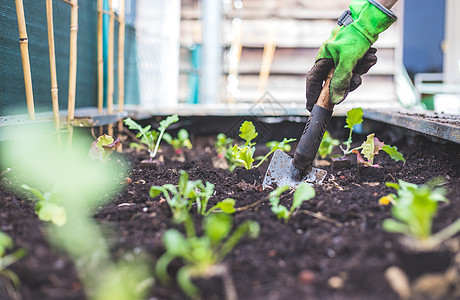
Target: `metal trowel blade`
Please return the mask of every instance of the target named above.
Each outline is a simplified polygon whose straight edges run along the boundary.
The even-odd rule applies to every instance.
[[[292,158],[281,150],[276,150],[272,158],[266,173],[263,183],[263,188],[273,185],[279,186],[283,186],[287,185],[292,188],[296,188],[300,183],[305,182],[312,184],[322,184],[323,181],[327,174],[327,171],[313,167],[310,172],[303,176],[301,174],[300,170],[294,167],[292,163]]]

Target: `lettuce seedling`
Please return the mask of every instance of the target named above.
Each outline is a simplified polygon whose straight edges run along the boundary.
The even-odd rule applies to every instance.
[[[179,118],[177,114],[170,116],[163,120],[159,124],[158,133],[150,130],[152,125],[147,125],[144,129],[136,122],[130,118],[124,120],[125,125],[127,125],[129,129],[134,129],[138,131],[137,137],[141,137],[141,142],[147,145],[151,162],[154,159],[156,155],[162,138],[164,134],[166,129],[173,123],[178,122]]]
[[[344,157],[349,154],[352,153],[351,147],[352,141],[352,136],[353,130],[355,125],[361,124],[363,121],[363,112],[362,108],[355,108],[348,111],[347,110],[346,124],[344,127],[349,129],[349,135],[348,140],[343,143],[346,147],[346,149],[343,149],[341,145],[340,147],[344,154],[343,158]]]
[[[199,296],[200,292],[197,287],[193,285],[192,278],[197,277],[204,277],[212,275],[213,268],[223,260],[228,253],[232,250],[242,237],[247,235],[251,238],[256,238],[260,232],[260,228],[257,222],[248,220],[239,225],[231,234],[233,220],[230,215],[222,214],[213,214],[203,218],[203,236],[196,236],[193,222],[189,217],[186,221],[186,237],[176,229],[169,229],[163,236],[163,240],[166,251],[160,258],[156,265],[156,273],[159,279],[166,283],[170,279],[167,270],[168,265],[176,258],[180,258],[185,265],[178,270],[176,278],[181,289],[190,297],[194,298]]]
[[[205,186],[201,180],[190,181],[188,175],[185,171],[181,170],[178,185],[177,187],[171,184],[167,184],[162,186],[152,186],[150,189],[150,197],[154,198],[158,195],[163,194],[168,204],[173,215],[173,220],[177,223],[182,223],[189,215],[193,203],[196,203],[198,213],[202,215],[207,215],[216,210],[227,213],[235,213],[234,203],[235,205],[235,200],[229,198],[224,200],[208,210],[207,209],[207,204],[214,191],[214,184],[207,182]]]
[[[378,167],[379,165],[373,163],[375,155],[381,150],[382,150],[389,154],[392,159],[396,161],[405,161],[403,155],[397,151],[397,146],[392,146],[386,145],[378,139],[379,138],[374,137],[374,133],[367,135],[367,140],[359,147],[353,149],[352,152],[357,155],[357,162],[372,167]],[[365,161],[358,151],[358,150],[361,150],[361,154],[367,159]]]
[[[254,161],[253,155],[255,151],[255,144],[251,141],[258,136],[256,129],[252,122],[246,120],[241,126],[239,135],[245,142],[244,146],[239,146],[235,144],[231,149],[230,154],[235,162],[243,166],[247,169],[251,169]]]
[[[288,139],[284,138],[282,142],[275,141],[271,141],[266,143],[266,147],[267,147],[271,150],[264,156],[258,157],[255,159],[260,160],[258,164],[254,167],[256,168],[260,167],[261,164],[268,159],[269,156],[277,150],[281,150],[285,152],[289,152],[291,149],[291,145],[288,144],[292,142],[297,140],[292,138]]]
[[[35,211],[40,220],[45,221],[51,221],[54,225],[59,226],[63,226],[67,221],[67,214],[65,208],[60,205],[59,194],[56,192],[46,192],[42,194],[38,189],[32,188],[27,185],[23,184],[21,187],[35,195],[38,199],[35,205]]]
[[[382,225],[384,230],[403,234],[417,241],[426,245],[434,246],[446,240],[460,231],[460,218],[450,225],[436,234],[432,235],[432,223],[438,209],[438,202],[449,202],[445,196],[446,189],[438,186],[440,182],[439,177],[423,185],[418,185],[399,180],[398,183],[386,183],[387,186],[396,189],[397,194],[392,193],[379,199],[380,204],[393,203],[392,212],[393,219],[385,219]]]
[[[88,154],[91,159],[95,160],[99,160],[104,163],[108,162],[110,160],[110,156],[115,149],[120,145],[120,140],[118,137],[115,141],[111,136],[105,134],[100,136],[99,136],[97,140],[92,142],[90,149]]]
[[[166,133],[163,135],[163,139],[169,144],[172,145],[175,151],[175,154],[179,155],[182,154],[182,149],[186,148],[188,149],[192,149],[192,144],[189,138],[189,134],[187,130],[185,129],[180,129],[177,134],[177,138],[173,138],[170,134]]]
[[[7,255],[6,254],[7,249],[13,248],[13,241],[9,236],[4,233],[0,231],[0,275],[10,279],[14,286],[18,287],[20,282],[18,277],[15,273],[8,269],[9,266],[24,256],[25,256],[26,252],[23,248],[19,249]]]
[[[326,130],[323,137],[318,150],[318,153],[322,159],[326,158],[328,155],[332,153],[334,146],[338,146],[340,144],[339,140],[332,138],[329,132],[329,131]]]
[[[279,219],[284,219],[286,224],[292,216],[295,211],[300,207],[303,202],[311,199],[315,196],[315,192],[314,188],[310,185],[306,183],[301,183],[296,189],[293,196],[293,202],[289,211],[285,206],[279,204],[280,200],[279,198],[281,194],[289,189],[289,186],[283,186],[279,187],[273,191],[269,195],[269,199],[272,212],[276,214]]]

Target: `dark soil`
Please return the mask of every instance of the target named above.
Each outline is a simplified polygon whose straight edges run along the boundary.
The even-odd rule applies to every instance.
[[[460,215],[460,145],[434,142],[420,136],[404,138],[396,144],[407,160],[406,164],[393,162],[384,152],[376,157],[381,168],[366,168],[354,165],[350,169],[336,170],[326,165],[329,174],[324,184],[316,188],[316,197],[302,205],[300,212],[287,224],[277,219],[266,201],[252,208],[236,213],[234,217],[235,226],[249,219],[259,222],[261,229],[260,237],[254,240],[243,239],[224,261],[229,268],[240,299],[398,299],[383,276],[385,271],[391,265],[400,265],[398,236],[382,231],[382,221],[390,216],[390,207],[379,206],[378,199],[392,191],[383,183],[400,179],[419,184],[437,176],[444,176],[447,180],[449,203],[442,204],[434,223],[434,232],[455,221]],[[160,238],[168,228],[176,227],[170,220],[171,214],[166,202],[150,198],[148,192],[151,185],[177,184],[180,170],[188,171],[191,180],[209,181],[217,186],[209,205],[229,197],[237,199],[237,206],[241,207],[262,199],[268,195],[268,190],[263,191],[260,185],[265,166],[253,172],[238,169],[233,172],[212,167],[213,138],[202,137],[193,139],[195,149],[185,152],[186,162],[171,161],[172,150],[165,146],[165,164],[158,169],[143,168],[138,165],[146,156],[145,152],[125,151],[131,165],[128,176],[132,180],[110,204],[95,213],[95,218],[101,223],[111,226],[119,234],[109,239],[115,257],[134,248],[142,248],[156,260],[165,251]],[[85,299],[85,295],[73,264],[66,255],[56,252],[47,241],[44,227],[34,214],[33,206],[26,196],[11,193],[9,180],[2,178],[0,189],[0,229],[12,237],[16,246],[27,249],[28,255],[10,268],[21,278],[20,292],[24,300]],[[197,281],[206,299],[222,299],[222,284],[218,278]],[[176,285],[166,286],[155,284],[150,299],[186,299]],[[331,218],[326,221],[307,214],[304,209]],[[293,197],[285,193],[281,202],[288,206]],[[173,274],[181,264],[176,260],[170,270]],[[202,218],[194,215],[197,225]]]

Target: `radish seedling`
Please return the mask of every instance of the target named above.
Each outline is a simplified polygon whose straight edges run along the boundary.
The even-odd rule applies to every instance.
[[[59,194],[56,192],[49,192],[41,193],[38,189],[32,188],[24,184],[20,187],[34,194],[38,199],[35,205],[35,211],[40,220],[45,221],[50,221],[57,226],[63,226],[67,221],[67,216],[65,208],[60,205]]]
[[[293,202],[289,211],[285,206],[284,206],[279,203],[280,202],[279,198],[281,194],[289,189],[289,186],[283,186],[279,187],[273,191],[269,195],[269,199],[272,212],[276,214],[279,219],[284,219],[286,224],[292,216],[296,209],[300,207],[303,202],[311,199],[315,196],[315,192],[314,188],[310,185],[306,183],[301,183],[296,189],[293,196]]]
[[[7,249],[13,248],[13,241],[9,236],[4,233],[0,231],[0,275],[10,279],[14,286],[18,287],[19,283],[19,278],[15,273],[8,269],[9,266],[24,256],[27,252],[23,249],[19,249],[14,252],[7,255],[6,254]]]
[[[182,169],[177,187],[171,184],[166,184],[162,186],[152,186],[150,189],[150,197],[154,198],[161,194],[164,196],[169,206],[173,216],[174,221],[177,223],[182,223],[188,216],[194,202],[196,204],[198,213],[202,215],[206,215],[218,209],[229,214],[235,212],[233,199],[226,199],[215,206],[207,210],[207,204],[214,191],[214,184],[207,182],[204,186],[201,180],[190,181],[187,173]]]
[[[422,244],[430,246],[435,246],[451,237],[460,231],[460,219],[459,219],[444,229],[437,233],[432,235],[432,223],[438,209],[438,202],[449,202],[445,196],[446,190],[438,186],[441,180],[435,179],[424,185],[418,185],[399,180],[398,183],[386,183],[387,186],[397,190],[397,194],[390,194],[384,197],[380,198],[379,203],[384,204],[393,203],[392,211],[393,219],[386,219],[382,225],[384,230],[403,234],[417,241]]]
[[[147,145],[150,157],[151,162],[155,157],[157,153],[161,140],[164,134],[166,129],[173,123],[177,122],[180,119],[176,113],[175,115],[169,116],[165,119],[159,122],[158,133],[150,130],[152,125],[148,125],[143,128],[136,122],[130,118],[124,120],[125,125],[127,125],[129,129],[134,129],[138,131],[137,137],[141,137],[141,142]]]
[[[195,233],[195,229],[192,221],[189,217],[185,222],[186,230],[186,237],[176,229],[169,229],[163,236],[163,240],[166,251],[160,258],[156,265],[156,274],[161,281],[166,282],[170,279],[167,270],[168,265],[176,258],[180,258],[185,265],[178,270],[176,278],[181,289],[190,297],[198,297],[200,293],[198,289],[192,282],[192,278],[214,275],[215,266],[224,259],[227,254],[232,250],[242,237],[246,235],[252,238],[256,238],[260,232],[260,228],[257,222],[249,220],[245,221],[240,225],[230,234],[232,227],[233,220],[230,215],[222,214],[213,214],[203,219],[203,227],[204,235],[199,237]]]
[[[90,149],[88,154],[91,159],[95,160],[95,159],[99,160],[104,163],[108,162],[110,160],[110,156],[115,149],[120,145],[120,141],[118,137],[115,141],[111,136],[105,134],[100,136],[99,136],[97,140],[92,142]]]
[[[215,144],[215,146],[218,158],[224,158],[224,157],[228,159],[230,157],[228,153],[230,152],[228,150],[232,147],[228,147],[234,142],[234,139],[230,138],[228,138],[225,134],[221,133],[220,132],[217,136],[217,140]]]
[[[192,149],[192,146],[193,147],[189,138],[189,134],[187,130],[185,129],[180,129],[177,134],[177,138],[173,138],[170,134],[166,133],[163,135],[163,139],[169,144],[172,145],[175,151],[175,154],[179,155],[182,154],[182,149],[186,148],[188,149]]]

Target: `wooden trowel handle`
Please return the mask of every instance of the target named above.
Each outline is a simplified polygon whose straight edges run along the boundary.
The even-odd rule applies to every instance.
[[[330,98],[330,82],[334,72],[335,68],[331,68],[331,69],[324,84],[321,92],[316,104],[317,105],[324,108],[329,110],[333,110],[334,106],[335,105],[331,103]]]
[[[332,115],[333,105],[330,100],[330,93],[329,89],[330,83],[334,69],[331,69],[326,80],[316,104],[314,105],[301,137],[300,138],[294,155],[293,164],[297,169],[308,171],[311,169],[313,161],[316,156],[321,141],[330,119]]]

